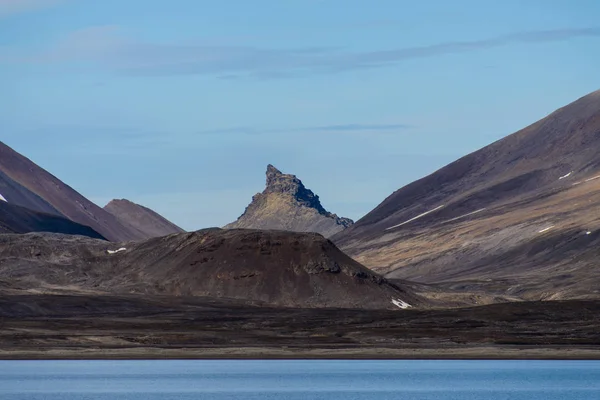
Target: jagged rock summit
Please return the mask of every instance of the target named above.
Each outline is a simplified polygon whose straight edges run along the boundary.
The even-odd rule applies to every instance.
[[[351,219],[340,217],[326,210],[321,204],[318,196],[304,186],[300,179],[290,174],[284,174],[272,165],[268,164],[266,174],[266,187],[264,191],[255,195],[243,214],[236,221],[225,226],[226,229],[240,228],[253,229],[274,229],[301,232],[312,232],[319,233],[326,237],[331,236],[354,224]]]

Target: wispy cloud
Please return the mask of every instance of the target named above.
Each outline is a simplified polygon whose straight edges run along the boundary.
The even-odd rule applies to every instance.
[[[600,28],[581,28],[523,32],[485,39],[468,41],[452,41],[424,46],[361,52],[352,52],[337,48],[268,49],[259,47],[192,44],[152,43],[135,40],[124,35],[118,27],[107,26],[90,28],[72,33],[41,53],[24,57],[10,57],[13,61],[45,63],[59,63],[82,62],[109,68],[128,75],[166,75],[209,74],[225,79],[249,77],[263,79],[283,78],[316,73],[328,73],[369,68],[378,68],[393,65],[406,60],[439,56],[449,54],[478,51],[509,45],[542,43],[568,40],[583,37],[600,37]]]
[[[386,132],[390,133],[408,129],[413,126],[405,124],[369,124],[353,123],[351,124],[338,124],[300,127],[292,128],[268,128],[262,129],[249,126],[241,126],[218,129],[204,130],[197,133],[202,134],[212,134],[216,135],[227,134],[241,134],[258,135],[256,134],[297,133],[301,132],[310,133],[350,133],[354,132],[371,133]]]
[[[371,131],[369,132],[378,131],[395,131],[407,129],[411,127],[410,125],[402,124],[340,124],[338,125],[333,125],[317,126],[304,128],[300,128],[299,130],[306,131],[336,132],[352,132]]]
[[[65,2],[67,0],[0,0],[0,18],[6,17],[12,15],[21,13],[30,12],[51,7]]]

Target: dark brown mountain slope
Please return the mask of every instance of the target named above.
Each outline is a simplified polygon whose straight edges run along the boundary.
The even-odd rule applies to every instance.
[[[277,306],[304,307],[337,307],[402,309],[420,306],[425,303],[401,284],[391,284],[345,255],[321,235],[277,231],[227,230],[214,229],[173,235],[125,245],[116,245],[96,240],[50,234],[0,235],[0,286],[7,293],[29,291],[40,292],[97,293],[224,297]]]
[[[266,229],[275,229],[299,232],[316,232],[328,237],[352,225],[353,221],[347,218],[342,218],[325,210],[321,204],[318,196],[304,186],[296,176],[282,173],[272,165],[268,165],[266,175],[266,188],[262,193],[256,194],[242,216],[236,221],[225,226],[226,229],[237,228]]]
[[[600,152],[600,90],[582,98],[518,132],[464,157],[432,174],[398,190],[353,226],[334,237],[334,241],[357,260],[391,277],[408,278],[427,283],[442,282],[446,285],[468,289],[481,288],[533,298],[599,297],[597,288],[600,283],[595,273],[600,263],[595,231],[600,230]]]
[[[169,221],[154,211],[148,208],[124,199],[119,200],[115,199],[107,204],[104,209],[115,216],[125,225],[129,225],[133,227],[144,234],[147,238],[165,236],[174,233],[181,233],[185,232],[184,230]]]
[[[38,212],[3,201],[0,201],[0,233],[18,233],[41,232],[47,232],[86,236],[98,239],[104,239],[102,236],[91,228],[74,222],[64,217],[58,215]]]
[[[64,216],[80,224],[89,226],[108,239],[114,241],[136,240],[144,238],[143,234],[132,227],[122,225],[115,216],[97,206],[70,187],[31,161],[4,144],[0,141],[0,171],[19,184],[35,194]],[[47,212],[42,206],[38,205],[32,210]]]

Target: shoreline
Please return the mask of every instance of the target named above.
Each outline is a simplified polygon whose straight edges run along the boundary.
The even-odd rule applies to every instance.
[[[424,348],[420,349],[397,349],[392,348],[364,349],[346,349],[342,350],[320,349],[289,350],[278,348],[255,348],[249,347],[227,348],[177,349],[144,348],[110,349],[69,349],[59,348],[43,351],[0,349],[0,360],[148,360],[600,360],[600,346],[576,347],[491,347],[470,347],[447,349]]]

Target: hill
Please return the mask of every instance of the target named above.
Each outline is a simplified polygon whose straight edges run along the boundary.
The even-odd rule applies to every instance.
[[[422,306],[425,302],[400,283],[393,284],[348,257],[321,235],[277,231],[229,230],[212,229],[151,239],[142,242],[119,245],[80,237],[51,234],[0,235],[0,276],[4,277],[1,286],[4,292],[130,294],[230,298],[274,306],[321,308],[325,307],[402,309]]]
[[[174,233],[181,233],[185,231],[154,211],[148,208],[125,199],[115,200],[109,202],[103,209],[117,217],[122,224],[131,226],[144,234],[147,238],[165,236]]]

